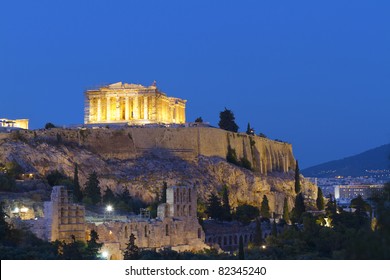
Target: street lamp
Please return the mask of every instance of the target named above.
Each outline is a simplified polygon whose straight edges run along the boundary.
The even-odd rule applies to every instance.
[[[109,254],[108,253],[107,251],[103,251],[101,255],[103,257],[101,258],[107,259]]]
[[[107,214],[106,218],[107,218],[111,217],[112,213],[114,210],[113,206],[111,205],[107,205],[105,211],[106,216]]]

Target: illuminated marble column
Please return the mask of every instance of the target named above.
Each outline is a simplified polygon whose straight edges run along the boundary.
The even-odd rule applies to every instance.
[[[130,107],[129,98],[130,97],[125,97],[125,120],[129,120],[129,114],[130,110],[129,105]]]
[[[133,117],[134,119],[138,119],[140,118],[139,115],[139,109],[138,100],[138,96],[136,96],[138,95],[134,96],[133,103],[133,111],[134,115],[133,113],[134,116]]]
[[[147,96],[144,96],[144,115],[143,119],[146,120],[148,119],[148,100]]]
[[[97,99],[97,121],[100,122],[101,120],[101,99],[99,96]]]
[[[106,120],[109,121],[111,121],[111,102],[110,97],[107,97],[107,108],[106,110],[107,116]]]
[[[88,115],[89,122],[92,122],[93,120],[93,109],[94,111],[93,104],[93,98],[89,98],[89,117]]]
[[[120,97],[116,97],[116,101],[115,106],[116,104],[115,116],[115,120],[120,120]]]
[[[152,117],[150,118],[154,121],[157,121],[158,117],[157,115],[158,111],[157,110],[156,97],[154,96],[152,96],[151,101]]]
[[[184,109],[184,108],[180,106],[180,113],[181,111],[180,117],[180,121],[181,123],[185,123],[186,122],[184,114],[185,114]]]

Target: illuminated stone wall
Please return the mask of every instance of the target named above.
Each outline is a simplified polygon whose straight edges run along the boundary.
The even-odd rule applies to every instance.
[[[106,251],[111,259],[122,259],[124,251],[129,241],[130,234],[134,234],[136,245],[140,248],[159,249],[168,247],[178,251],[185,250],[200,250],[206,247],[204,242],[205,235],[201,226],[199,225],[196,214],[197,197],[195,188],[184,186],[174,186],[167,189],[167,202],[158,206],[158,219],[149,219],[133,217],[128,222],[114,221],[107,221],[103,223],[87,223],[88,231],[94,230],[98,232],[99,237],[99,241],[104,243],[103,251]]]
[[[88,239],[92,230],[97,231],[99,238],[99,242],[105,243],[102,251],[106,251],[111,259],[122,259],[124,250],[129,242],[129,237],[132,233],[136,238],[136,245],[141,248],[160,248],[169,247],[175,250],[200,250],[205,248],[205,235],[201,227],[198,222],[196,214],[197,198],[195,187],[179,186],[168,187],[167,192],[167,202],[158,206],[158,219],[153,219],[137,216],[132,216],[124,221],[106,218],[93,223],[85,221],[85,211],[83,206],[77,204],[71,203],[66,187],[62,186],[55,186],[53,189],[50,202],[45,202],[45,215],[44,224],[40,221],[36,221],[32,222],[32,229],[35,234],[50,241],[61,240],[68,242],[72,242],[72,234],[77,240],[84,241]]]
[[[163,127],[143,128],[132,127],[117,129],[108,129],[104,128],[98,129],[85,129],[75,130],[55,129],[36,131],[37,136],[56,141],[59,134],[63,141],[83,146],[106,159],[117,159],[124,160],[142,157],[147,153],[164,152],[186,160],[196,160],[199,156],[212,157],[219,157],[225,159],[228,151],[228,146],[235,150],[238,159],[245,158],[250,162],[254,170],[265,175],[274,171],[287,173],[295,169],[295,160],[291,144],[256,136],[251,136],[244,133],[235,133],[211,127],[185,127],[171,128]],[[34,137],[34,135],[26,132],[23,137]]]
[[[75,236],[76,240],[84,241],[86,240],[85,221],[85,211],[83,206],[71,202],[66,187],[62,186],[54,186],[51,195],[51,201],[45,203],[45,208],[44,213],[46,222],[47,236],[48,240],[52,241],[61,240],[68,242],[72,241],[71,235]]]
[[[105,86],[95,90],[87,90],[85,93],[85,116],[84,121],[86,124],[103,123],[121,123],[138,124],[161,123],[174,123],[178,124],[185,123],[185,111],[186,101],[179,98],[169,97],[164,93],[158,90],[155,83],[149,87],[145,87],[141,85],[133,84],[128,84],[119,82],[111,85]]]

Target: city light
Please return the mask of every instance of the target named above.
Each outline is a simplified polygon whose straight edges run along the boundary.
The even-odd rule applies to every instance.
[[[20,212],[24,213],[28,212],[29,209],[26,207],[22,207],[20,210]]]
[[[261,247],[264,251],[266,249],[266,245],[262,245]]]
[[[101,254],[104,259],[107,259],[108,257],[108,252],[107,251],[103,251],[102,254]]]
[[[107,205],[106,210],[108,212],[112,212],[114,210],[112,206],[111,205]]]

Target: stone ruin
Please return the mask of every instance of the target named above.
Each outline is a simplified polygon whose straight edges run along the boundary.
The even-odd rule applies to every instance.
[[[166,203],[158,205],[157,218],[153,219],[140,215],[124,216],[118,217],[109,215],[102,218],[97,216],[92,219],[86,219],[84,206],[72,202],[65,186],[54,186],[50,202],[45,202],[45,217],[39,224],[31,228],[36,235],[49,241],[60,240],[70,242],[74,236],[75,240],[85,241],[89,239],[91,230],[95,230],[99,236],[99,242],[104,243],[102,250],[109,259],[122,259],[124,250],[132,233],[136,237],[135,244],[142,249],[158,249],[169,248],[177,251],[194,250],[200,250],[207,247],[205,243],[205,234],[197,219],[197,195],[195,187],[183,186],[171,186],[166,189]]]

